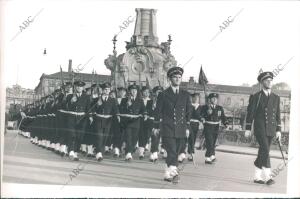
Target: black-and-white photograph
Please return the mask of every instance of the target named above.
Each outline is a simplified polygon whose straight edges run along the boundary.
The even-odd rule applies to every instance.
[[[260,2],[214,1],[46,1],[13,1],[0,2],[1,16],[1,147],[1,196],[7,197],[211,197],[299,197],[299,145],[299,82],[300,23],[299,1],[264,1]]]

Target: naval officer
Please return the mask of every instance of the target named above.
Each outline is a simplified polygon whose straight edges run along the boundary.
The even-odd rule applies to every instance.
[[[155,112],[153,134],[161,134],[162,138],[162,143],[168,154],[166,160],[167,167],[165,171],[164,178],[165,181],[170,181],[177,182],[179,173],[178,168],[178,160],[179,154],[185,146],[185,140],[189,134],[191,111],[192,113],[190,94],[186,91],[179,88],[182,80],[183,69],[179,67],[173,67],[168,70],[167,75],[171,83],[170,87],[160,93],[158,96]]]
[[[258,155],[255,161],[254,160],[255,170],[254,183],[265,184],[270,185],[275,183],[271,175],[271,168],[270,157],[269,153],[272,140],[275,135],[280,142],[281,134],[280,105],[280,97],[271,91],[273,76],[273,72],[264,72],[259,75],[257,79],[262,86],[262,90],[250,96],[248,105],[247,110],[246,127],[245,136],[247,137],[251,136],[252,122],[254,122],[253,126],[254,134],[259,145]],[[264,173],[265,179],[261,178]]]

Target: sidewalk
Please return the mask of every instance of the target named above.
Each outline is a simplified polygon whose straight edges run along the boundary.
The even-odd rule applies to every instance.
[[[258,148],[246,147],[241,146],[223,145],[219,145],[216,147],[216,151],[218,151],[228,153],[242,154],[247,155],[252,155],[256,156],[258,152]],[[280,151],[278,150],[270,150],[270,156],[271,158],[282,159],[282,156]],[[283,153],[283,154],[286,160],[288,157],[286,156],[288,156],[284,150]]]

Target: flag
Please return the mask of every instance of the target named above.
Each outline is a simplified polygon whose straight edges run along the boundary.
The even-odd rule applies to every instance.
[[[259,71],[259,74],[263,73],[262,67]]]
[[[63,74],[62,67],[60,65],[60,77],[62,86],[61,84],[62,87],[64,85]]]
[[[146,87],[151,90],[150,83],[147,77],[146,78]]]
[[[198,83],[201,85],[205,85],[209,82],[208,81],[204,72],[202,68],[202,64],[201,67],[199,75]]]

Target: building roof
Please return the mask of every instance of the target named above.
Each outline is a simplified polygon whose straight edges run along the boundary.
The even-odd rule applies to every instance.
[[[111,76],[109,75],[103,75],[87,73],[75,73],[75,79],[79,79],[83,81],[91,81],[91,79],[94,79],[94,81],[98,80],[105,81],[109,81],[111,80]],[[61,73],[59,72],[57,72],[49,75],[43,74],[41,78],[44,76],[44,78],[59,79],[61,78]],[[71,79],[71,74],[68,72],[62,72],[63,79]]]
[[[257,92],[258,91],[257,88],[250,87],[244,86],[235,86],[229,85],[213,84],[209,84],[206,86],[206,90],[209,92],[213,92],[222,93],[226,92],[240,94],[245,94],[249,95]],[[202,86],[197,83],[182,82],[182,87],[187,89],[194,90],[203,90],[203,86]],[[280,96],[288,97],[291,95],[291,91],[287,90],[272,90],[272,91]]]
[[[111,80],[111,76],[109,75],[103,75],[88,73],[75,73],[75,75],[74,79],[77,80],[81,80],[85,82],[91,82],[92,80],[95,82],[106,82],[106,81],[110,82]],[[41,83],[42,79],[46,78],[49,79],[61,79],[61,73],[59,72],[55,72],[57,73],[49,74],[44,74],[44,72],[40,78],[40,82],[39,83],[34,90],[36,90],[39,86]],[[64,81],[71,81],[71,74],[68,72],[66,72],[62,71],[62,76]]]

